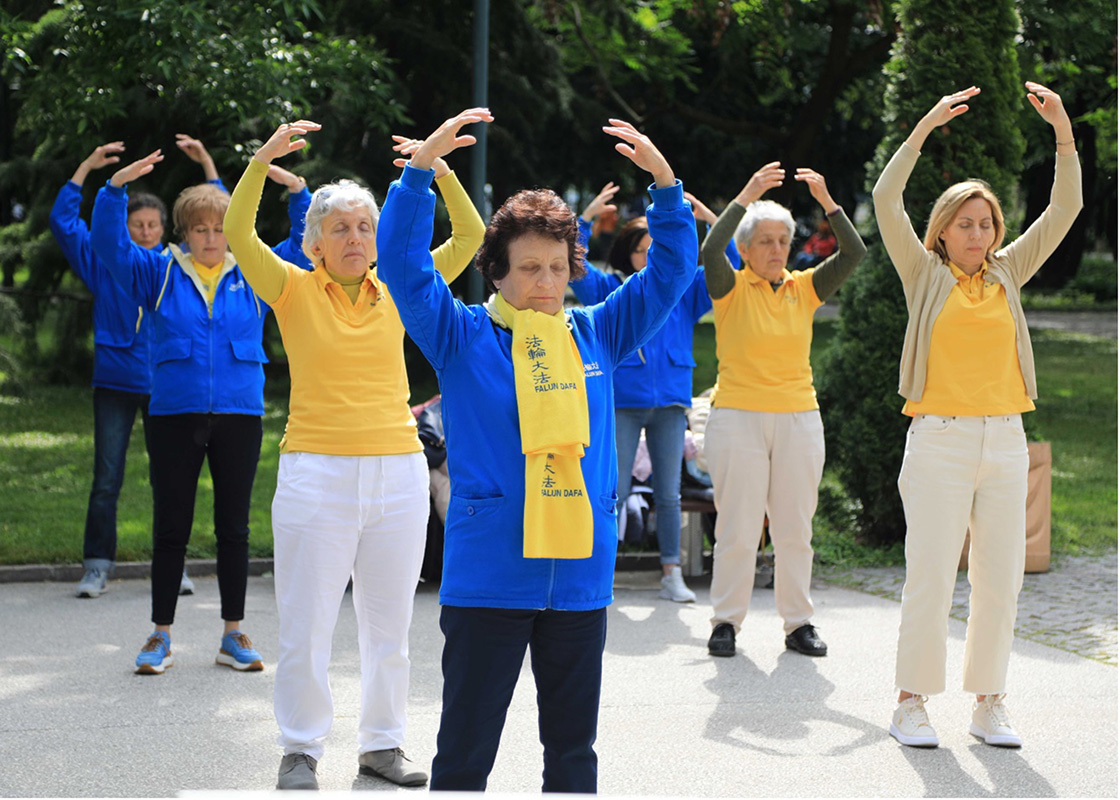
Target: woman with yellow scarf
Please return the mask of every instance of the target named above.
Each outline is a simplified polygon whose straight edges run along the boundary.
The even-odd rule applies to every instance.
[[[671,168],[649,139],[625,121],[611,120],[604,132],[621,140],[615,148],[653,176],[648,267],[600,304],[565,311],[562,300],[569,281],[583,275],[583,254],[574,212],[551,190],[521,190],[494,212],[475,264],[497,291],[485,305],[468,306],[454,299],[428,254],[435,197],[428,188],[434,159],[475,140],[458,132],[467,124],[493,120],[487,109],[472,109],[452,118],[412,151],[412,161],[389,190],[377,234],[380,275],[391,291],[406,329],[437,371],[441,386],[451,490],[445,537],[441,624],[445,637],[443,707],[431,782],[432,790],[483,790],[493,764],[507,710],[528,646],[538,694],[540,738],[544,747],[543,791],[594,793],[597,773],[596,734],[607,606],[611,601],[616,546],[613,369],[660,328],[695,274],[697,242],[692,214]]]

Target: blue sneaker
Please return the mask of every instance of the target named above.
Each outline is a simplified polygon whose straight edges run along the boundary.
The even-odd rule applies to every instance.
[[[76,596],[80,598],[96,598],[106,591],[107,585],[107,573],[99,568],[93,567],[86,569],[83,576],[76,589]]]
[[[173,659],[170,646],[170,637],[168,633],[161,631],[155,631],[148,639],[136,659],[136,674],[161,674],[169,667],[173,665]]]
[[[262,671],[264,667],[260,654],[255,650],[249,637],[238,630],[235,630],[222,636],[219,653],[215,662],[220,665],[225,665],[240,671]]]

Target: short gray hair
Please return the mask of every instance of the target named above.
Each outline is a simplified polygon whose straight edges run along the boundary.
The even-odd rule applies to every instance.
[[[775,221],[785,223],[792,241],[796,228],[795,222],[789,209],[772,200],[757,200],[749,205],[735,232],[734,237],[737,247],[749,247],[758,223],[762,221]]]
[[[303,251],[312,263],[317,265],[322,261],[313,254],[312,247],[322,239],[322,222],[331,212],[365,207],[369,213],[375,230],[379,219],[379,210],[375,199],[370,191],[353,181],[347,179],[343,179],[319,187],[313,194],[306,216],[306,223],[302,246]]]

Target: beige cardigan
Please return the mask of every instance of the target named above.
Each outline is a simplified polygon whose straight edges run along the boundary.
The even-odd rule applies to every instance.
[[[932,330],[936,319],[956,282],[950,270],[937,254],[927,250],[913,228],[903,206],[903,189],[921,153],[904,142],[887,165],[872,191],[877,222],[884,245],[902,281],[909,314],[900,366],[899,395],[918,403],[923,395]],[[1028,281],[1058,246],[1082,208],[1080,163],[1076,153],[1056,156],[1055,176],[1049,205],[1040,217],[1016,240],[989,257],[988,277],[1003,285],[1015,326],[1019,361],[1028,396],[1033,399],[1038,398],[1033,353],[1020,297],[1020,287]]]

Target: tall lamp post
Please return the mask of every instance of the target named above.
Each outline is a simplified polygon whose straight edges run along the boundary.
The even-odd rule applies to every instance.
[[[474,0],[473,43],[473,107],[487,107],[488,101],[489,0]],[[487,166],[487,125],[479,124],[473,134],[477,139],[476,145],[470,149],[471,159],[470,195],[475,206],[483,214],[487,213],[485,193]],[[468,303],[482,303],[485,299],[485,289],[481,274],[476,270],[471,270],[468,285]]]

